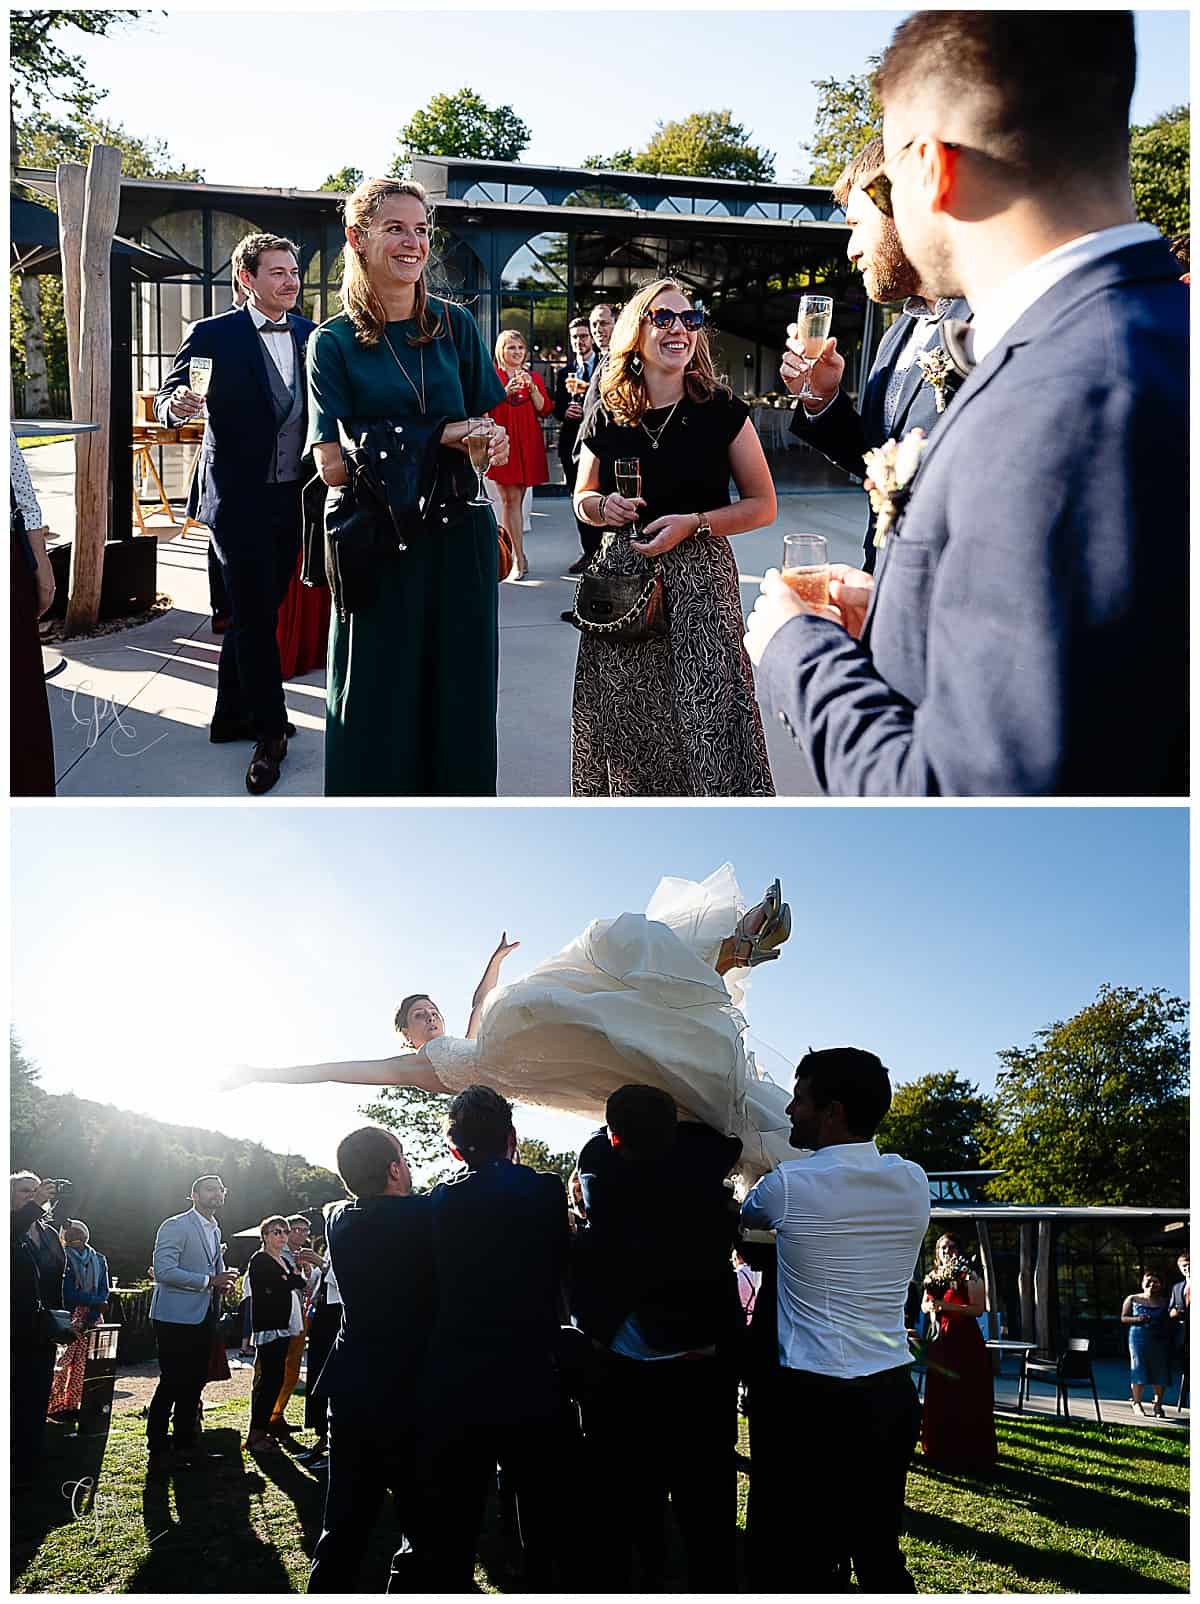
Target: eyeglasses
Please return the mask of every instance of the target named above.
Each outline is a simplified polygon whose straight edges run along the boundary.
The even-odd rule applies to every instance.
[[[888,166],[892,165],[915,143],[918,136],[914,136],[891,157],[871,180],[861,186],[864,192],[882,215],[888,218],[894,218],[892,199],[893,183],[887,171]],[[946,149],[957,150],[962,148],[958,143],[943,140],[939,141]]]
[[[643,320],[650,322],[657,330],[664,331],[671,329],[676,321],[688,332],[697,332],[704,326],[706,315],[703,310],[695,309],[679,312],[666,308],[658,308],[642,314]]]

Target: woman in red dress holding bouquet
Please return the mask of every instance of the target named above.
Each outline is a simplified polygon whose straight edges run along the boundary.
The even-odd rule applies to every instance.
[[[935,1247],[934,1268],[926,1278],[922,1308],[934,1317],[938,1330],[927,1352],[927,1374],[922,1425],[922,1446],[926,1460],[940,1470],[989,1473],[997,1461],[991,1359],[977,1322],[986,1305],[984,1286],[955,1236],[949,1234],[941,1236]]]
[[[509,432],[510,452],[506,465],[491,468],[489,476],[499,489],[502,505],[501,523],[506,527],[514,544],[513,580],[526,578],[528,567],[523,548],[522,504],[527,488],[547,482],[549,473],[540,420],[552,406],[541,378],[525,368],[527,344],[519,332],[509,329],[500,332],[494,350],[496,372],[506,388],[506,398],[492,410],[491,416]]]

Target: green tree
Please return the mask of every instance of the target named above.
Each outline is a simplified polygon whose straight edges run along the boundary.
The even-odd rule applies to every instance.
[[[989,1105],[977,1086],[953,1071],[931,1072],[897,1087],[889,1112],[876,1134],[879,1150],[893,1152],[920,1165],[925,1171],[973,1169],[979,1167],[979,1129]]]
[[[1190,232],[1190,110],[1187,105],[1168,110],[1148,125],[1131,127],[1130,162],[1131,181],[1138,217],[1153,224],[1168,238]]]
[[[365,174],[361,168],[346,166],[326,178],[319,187],[323,191],[349,194],[363,182]]]
[[[509,161],[516,161],[531,139],[531,131],[510,105],[489,106],[475,91],[465,87],[453,94],[439,93],[433,96],[426,107],[417,111],[400,131],[398,154],[390,170],[391,176],[401,176],[410,154],[439,155]]]
[[[10,86],[10,157],[13,168],[17,165],[17,126],[19,108],[44,104],[49,98],[69,105],[77,115],[90,114],[104,93],[88,82],[83,59],[64,48],[58,37],[63,29],[72,28],[87,36],[106,36],[113,27],[141,14],[132,10],[79,9],[43,11],[13,9],[9,14]]]
[[[996,1198],[1028,1204],[1149,1206],[1178,1204],[1187,1197],[1188,1081],[1187,1004],[1167,992],[1105,985],[1093,1001],[1071,1018],[1040,1031],[1031,1045],[1001,1051],[996,1093],[980,1145],[984,1166],[1006,1171],[989,1189]]]
[[[40,1106],[46,1095],[37,1083],[40,1073],[38,1066],[28,1056],[20,1040],[10,1028],[10,1157],[13,1168],[28,1168],[27,1150],[37,1128]]]
[[[734,121],[729,110],[695,112],[680,120],[659,124],[644,149],[635,155],[627,148],[607,157],[591,155],[583,163],[585,167],[692,176],[735,179],[747,182],[768,182],[774,179],[774,154],[752,143],[748,129]]]
[[[444,1118],[450,1100],[447,1096],[426,1092],[413,1087],[383,1087],[377,1099],[362,1107],[361,1112],[367,1120],[394,1130],[401,1140],[407,1159],[424,1186],[431,1186],[455,1169],[455,1162],[449,1152],[444,1131]]]
[[[829,78],[813,81],[818,97],[811,140],[800,147],[809,154],[809,183],[832,184],[855,154],[873,137],[882,135],[882,110],[874,94],[874,69],[878,67],[881,56],[868,57],[868,71],[842,80]]]
[[[550,1151],[546,1142],[537,1138],[521,1137],[519,1141],[519,1157],[522,1164],[537,1171],[557,1174],[566,1184],[575,1168],[575,1156],[570,1153],[555,1153]]]
[[[121,150],[123,176],[140,179],[157,178],[199,182],[204,178],[203,171],[179,162],[163,140],[141,138],[121,125],[90,112],[64,121],[42,110],[19,122],[17,131],[20,160],[25,165],[53,169],[61,162],[87,163],[92,145],[109,145]]]

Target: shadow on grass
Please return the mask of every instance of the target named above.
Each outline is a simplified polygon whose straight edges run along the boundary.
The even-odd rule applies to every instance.
[[[90,1514],[108,1441],[108,1430],[76,1436],[61,1424],[53,1420],[47,1424],[44,1450],[33,1487],[12,1500],[10,1575],[14,1588],[50,1532]]]
[[[1186,1457],[1189,1438],[1183,1434],[1173,1434],[1168,1438],[1147,1431],[1134,1433],[1133,1429],[1107,1424],[1097,1427],[1094,1422],[1087,1426],[1078,1426],[1073,1423],[1030,1425],[1026,1420],[996,1421],[1000,1442],[1014,1448],[1025,1446],[1076,1452],[1084,1451],[1112,1458],[1128,1470],[1131,1460],[1142,1460],[1165,1465],[1179,1465]],[[1164,1446],[1166,1442],[1177,1445],[1175,1452]]]

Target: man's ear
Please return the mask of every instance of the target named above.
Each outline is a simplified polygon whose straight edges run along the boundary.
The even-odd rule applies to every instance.
[[[913,158],[921,163],[931,198],[931,210],[936,213],[956,211],[958,202],[959,160],[961,151],[934,138],[919,143]]]

